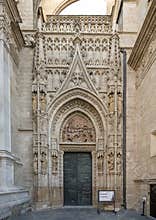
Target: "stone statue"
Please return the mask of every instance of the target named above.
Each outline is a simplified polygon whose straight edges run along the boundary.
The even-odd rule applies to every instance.
[[[99,175],[103,173],[104,165],[104,154],[103,153],[99,153],[97,157],[97,161],[98,173]]]
[[[116,161],[117,167],[117,171],[120,175],[121,171],[121,156],[122,156],[120,152],[119,153],[118,151]]]
[[[114,169],[114,153],[111,151],[108,155],[108,169],[109,171],[113,171]]]
[[[45,112],[46,110],[46,98],[45,94],[41,94],[40,100],[41,106],[41,111]]]
[[[122,95],[119,91],[118,96],[118,112],[120,118],[122,114]]]
[[[45,152],[42,152],[41,155],[41,174],[45,175],[47,172],[47,160],[46,156],[47,156]]]
[[[115,108],[114,103],[114,95],[115,94],[111,93],[109,95],[109,100],[108,104],[109,112],[112,113],[114,112],[114,106]]]
[[[38,172],[38,153],[36,151],[34,154],[34,173],[37,174]]]
[[[51,157],[52,161],[52,173],[53,175],[57,175],[58,171],[58,155],[57,154],[53,154],[53,152]]]
[[[33,94],[32,99],[32,106],[33,112],[35,115],[35,113],[37,109],[37,98],[36,94]]]

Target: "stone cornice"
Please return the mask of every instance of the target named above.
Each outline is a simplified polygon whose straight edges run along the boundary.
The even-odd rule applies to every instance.
[[[0,160],[5,159],[3,158],[7,159],[6,158],[13,161],[18,164],[21,165],[23,164],[21,163],[20,159],[10,152],[5,150],[0,150]]]
[[[11,22],[11,26],[14,38],[15,40],[17,46],[18,44],[18,49],[19,49],[23,48],[21,47],[24,46],[24,39],[22,33],[18,24],[18,23]]]
[[[129,59],[128,62],[129,65],[135,70],[137,70],[140,65],[141,62],[145,54],[150,43],[152,39],[153,34],[156,27],[156,4],[155,0],[153,0],[151,4],[149,9],[142,27],[136,41]]]
[[[12,18],[10,19],[15,21],[13,22],[21,23],[22,21],[22,20],[19,13],[17,6],[17,3],[13,0],[6,0],[6,3],[10,13],[10,14]]]
[[[3,9],[1,12],[1,31],[5,34],[5,38],[4,36],[3,39],[8,47],[9,48],[10,48],[13,53],[16,51],[21,49],[24,44],[24,39],[22,33],[20,29],[19,23],[22,22],[21,17],[20,17],[16,3],[14,0],[9,0],[3,1],[5,0],[0,0],[0,3]],[[17,51],[16,53],[18,53]]]

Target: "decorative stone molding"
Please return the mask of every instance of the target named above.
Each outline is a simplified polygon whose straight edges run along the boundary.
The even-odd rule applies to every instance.
[[[82,33],[92,33],[97,34],[95,33],[101,34],[108,33],[106,34],[111,34],[112,29],[111,22],[111,16],[67,16],[56,16],[48,15],[46,20],[48,21],[45,23],[43,23],[41,30],[45,32],[51,32],[58,33],[62,32],[67,33],[72,33],[77,32],[77,25],[74,24],[78,22],[76,21],[79,20],[79,32]]]
[[[0,160],[5,158],[10,160],[14,162],[19,165],[22,165],[22,163],[19,158],[18,158],[10,152],[9,152],[5,150],[0,150]]]
[[[35,38],[35,33],[28,33],[23,31],[24,38],[25,42],[25,46],[28,47],[34,48],[35,46],[35,41],[36,43]]]
[[[16,64],[18,63],[18,58],[19,52],[24,45],[24,41],[22,33],[19,26],[19,22],[21,22],[21,19],[19,15],[17,7],[15,1],[11,0],[6,0],[8,1],[1,1],[0,4],[1,9],[0,12],[0,40],[2,40],[3,41],[10,52],[10,53]]]
[[[140,64],[140,65],[137,70],[136,81],[136,88],[138,88],[141,84],[141,83],[145,77],[152,65],[155,62],[156,58],[156,29],[155,27],[154,33],[151,35],[153,35],[148,48],[147,49],[146,53],[145,53],[143,58]]]
[[[149,45],[153,37],[153,34],[155,34],[156,24],[156,6],[155,1],[152,1],[149,9],[142,27],[137,38],[136,42],[134,46],[131,54],[129,58],[128,63],[134,70],[137,70],[139,67],[147,50],[148,50]]]

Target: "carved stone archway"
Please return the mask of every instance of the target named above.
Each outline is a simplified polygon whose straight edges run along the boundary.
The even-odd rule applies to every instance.
[[[111,16],[48,16],[46,21],[36,35],[36,42],[34,62],[34,72],[32,88],[33,112],[33,128],[34,188],[35,200],[41,207],[46,205],[54,206],[58,205],[63,207],[63,153],[66,151],[76,151],[91,152],[92,156],[93,196],[93,205],[96,205],[97,199],[97,191],[102,188],[116,190],[116,203],[119,208],[122,201],[122,78],[120,68],[119,37],[111,32]],[[90,121],[89,127],[94,127],[96,136],[95,142],[83,142],[83,149],[82,143],[73,142],[69,143],[63,142],[60,134],[65,123],[77,112],[86,119]]]
[[[58,165],[58,170],[57,174],[53,175],[53,171],[51,170],[52,164],[49,168],[50,187],[54,191],[51,195],[51,202],[56,205],[63,205],[63,156],[64,152],[90,152],[92,155],[92,160],[93,168],[92,172],[93,178],[92,182],[93,190],[92,188],[93,194],[92,196],[93,200],[92,202],[94,206],[96,203],[96,187],[97,171],[96,167],[97,165],[96,152],[104,151],[107,142],[106,135],[106,125],[105,108],[100,101],[96,96],[81,89],[73,89],[73,90],[66,92],[61,95],[53,102],[49,108],[49,115],[50,121],[49,128],[49,150],[51,155],[57,155],[53,160],[57,158],[58,162],[54,163]],[[67,140],[63,133],[65,131],[73,126],[77,126],[79,124],[74,122],[73,123],[73,119],[79,121],[80,126],[72,133],[73,137],[73,140]],[[86,137],[81,137],[81,131],[79,133],[80,136],[76,139],[75,136],[80,128],[82,130],[82,124],[86,130]],[[54,188],[56,183],[61,187],[58,188]],[[57,194],[55,199],[52,194]],[[73,124],[67,128],[67,124]],[[83,135],[85,133],[83,130]],[[91,139],[84,139],[89,138]]]
[[[105,144],[106,146],[107,138],[107,109],[106,107],[96,95],[87,90],[83,89],[75,88],[76,89],[71,89],[64,92],[58,95],[55,100],[51,103],[48,109],[49,119],[49,134],[53,134],[51,138],[57,138],[59,141],[59,129],[61,129],[62,121],[59,122],[60,124],[59,123],[58,125],[59,117],[61,121],[64,117],[65,119],[69,113],[79,110],[83,112],[87,115],[91,117],[91,119],[93,122],[96,129],[97,138],[101,138],[105,139]],[[57,123],[57,131],[55,128]]]

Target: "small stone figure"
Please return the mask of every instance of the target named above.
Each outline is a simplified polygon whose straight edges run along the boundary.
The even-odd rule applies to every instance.
[[[97,157],[98,161],[97,159],[98,174],[101,175],[103,173],[104,165],[104,154],[103,153],[99,153]]]
[[[37,174],[38,172],[38,153],[36,151],[34,154],[34,173]]]
[[[120,118],[122,114],[122,95],[119,91],[118,96],[118,114]]]
[[[32,106],[33,112],[35,115],[35,113],[37,109],[37,98],[36,94],[33,94],[32,99]]]
[[[108,170],[110,171],[114,170],[114,153],[111,151],[108,155]]]
[[[120,152],[118,152],[117,155],[116,163],[117,165],[117,171],[120,175],[121,171],[121,156],[122,156]]]
[[[57,175],[58,171],[58,155],[56,153],[52,153],[52,158],[51,156],[52,160],[52,173],[53,175]]]
[[[46,154],[47,153],[43,152],[41,154],[41,174],[45,175],[47,172],[47,161]]]
[[[108,104],[109,112],[112,113],[114,112],[114,106],[115,108],[114,103],[114,95],[115,94],[111,93],[109,95],[109,100]]]
[[[46,98],[44,94],[41,94],[40,100],[41,106],[41,111],[45,112],[46,110]]]

